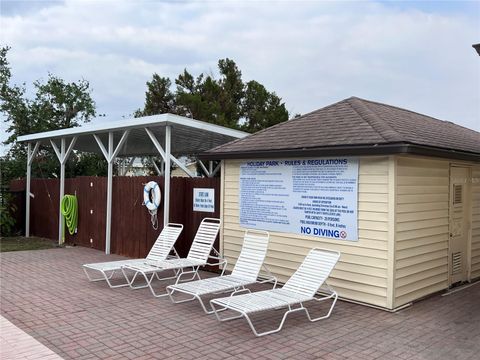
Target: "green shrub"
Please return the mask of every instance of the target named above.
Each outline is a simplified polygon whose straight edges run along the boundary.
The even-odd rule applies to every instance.
[[[13,214],[18,208],[12,203],[13,197],[10,193],[5,192],[1,195],[0,208],[0,236],[11,236],[15,228],[15,217],[14,219]]]

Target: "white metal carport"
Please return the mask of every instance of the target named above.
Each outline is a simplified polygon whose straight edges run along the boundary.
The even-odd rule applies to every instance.
[[[106,122],[65,129],[20,136],[17,141],[27,143],[26,214],[26,237],[30,236],[30,199],[31,165],[41,145],[52,145],[60,163],[60,202],[64,195],[65,175],[65,163],[73,150],[103,154],[108,164],[105,252],[110,254],[113,163],[116,157],[136,157],[156,155],[160,154],[165,166],[163,173],[165,181],[163,198],[164,204],[164,224],[169,221],[170,169],[172,161],[190,176],[194,176],[178,158],[183,155],[194,155],[236,139],[242,138],[248,135],[244,132],[196,120],[172,114],[161,114],[152,116],[128,119],[112,122]],[[203,163],[198,163],[207,176],[212,176],[219,170],[219,165],[214,169],[211,162],[208,170]],[[61,212],[59,210],[59,243],[61,243],[63,224]]]

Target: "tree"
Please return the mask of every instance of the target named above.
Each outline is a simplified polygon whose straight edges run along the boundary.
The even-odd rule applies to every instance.
[[[281,100],[275,93],[268,92],[264,86],[253,80],[248,82],[246,86],[245,97],[243,104],[243,110],[245,118],[245,121],[241,129],[252,133],[261,130],[279,123],[288,120],[288,112]]]
[[[92,153],[81,153],[77,154],[74,154],[75,157],[71,163],[74,164],[74,168],[72,172],[76,175],[89,176],[107,176],[108,172],[108,166],[104,156]]]
[[[236,65],[234,61],[227,58],[219,60],[218,65],[221,76],[219,82],[222,90],[221,95],[219,100],[221,105],[221,108],[225,118],[224,122],[227,127],[238,127],[238,120],[244,115],[242,111],[242,103],[245,93],[245,86],[243,83],[241,76],[241,72]]]
[[[18,136],[39,132],[74,127],[87,122],[95,115],[95,104],[91,96],[91,92],[88,81],[84,80],[69,83],[49,73],[46,81],[36,81],[32,84],[36,95],[31,99],[26,97],[25,83],[20,86],[10,83],[12,74],[7,58],[9,47],[2,47],[0,51],[0,112],[5,116],[5,121],[8,125],[7,132],[10,137],[3,143],[11,145],[9,151],[2,159],[3,180],[5,185],[13,178],[23,177],[25,173],[26,153],[25,146],[16,142]],[[49,146],[41,146],[37,158],[32,167],[32,175],[39,177],[51,177],[57,175],[59,166],[57,158]],[[77,166],[85,159],[91,161],[88,156],[82,157],[73,154],[66,167],[67,176],[77,176]]]
[[[95,104],[90,96],[89,83],[85,80],[69,83],[49,73],[47,82],[35,81],[34,86],[36,95],[33,100],[25,98],[25,88],[16,85],[2,84],[2,91],[0,95],[0,109],[7,117],[6,121],[10,126],[6,129],[10,136],[4,143],[9,144],[14,143],[19,136],[35,132],[54,130],[75,127],[87,122],[95,115]]]
[[[49,128],[53,130],[80,126],[80,124],[89,122],[91,118],[95,116],[95,104],[91,96],[89,86],[89,82],[83,79],[77,82],[67,83],[63,80],[49,73],[46,83],[37,80],[34,84],[36,91],[36,97],[32,104],[33,114],[42,116],[43,124],[41,119],[35,119],[45,128]]]
[[[16,135],[11,135],[7,141],[7,143],[12,143],[18,134],[25,134],[30,132],[32,125],[27,119],[28,117],[29,105],[24,97],[25,92],[25,88],[15,85],[10,85],[11,72],[7,58],[7,54],[10,48],[8,47],[2,47],[0,50],[0,110],[6,118],[5,121],[11,123],[7,131],[8,132],[14,131]]]
[[[274,92],[270,92],[261,84],[255,81],[243,82],[241,72],[233,60],[226,58],[218,61],[219,80],[212,75],[201,74],[195,78],[186,68],[175,80],[175,92],[170,91],[171,83],[168,78],[161,77],[157,74],[153,74],[152,80],[147,83],[146,99],[144,109],[136,111],[136,116],[159,114],[168,112],[232,128],[240,129],[251,132],[257,131],[280,122],[288,120],[288,112],[282,100]]]
[[[151,81],[147,82],[147,90],[145,94],[145,102],[143,110],[137,110],[134,117],[146,116],[164,113],[175,112],[175,97],[170,89],[172,84],[169,78],[162,77],[155,73],[154,73]]]

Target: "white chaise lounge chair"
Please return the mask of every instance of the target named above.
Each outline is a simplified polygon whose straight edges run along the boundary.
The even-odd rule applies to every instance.
[[[210,303],[215,313],[218,320],[223,321],[245,317],[252,330],[256,336],[262,336],[277,332],[281,330],[289,313],[300,311],[304,311],[310,321],[317,321],[329,317],[336,303],[338,297],[336,292],[326,285],[326,280],[336,264],[340,256],[340,252],[320,249],[312,249],[297,270],[290,278],[281,289],[275,289],[210,300]],[[285,312],[278,328],[271,330],[258,333],[250,318],[252,314],[263,311],[278,309],[287,308]],[[311,318],[310,314],[304,306],[304,303],[312,300],[323,301],[329,299],[334,299],[326,315],[315,318]],[[221,317],[220,312],[226,310],[231,310],[237,313],[237,315],[226,317]],[[318,298],[314,296],[320,288],[322,293],[328,293]]]
[[[246,230],[242,249],[231,274],[227,275],[172,285],[166,288],[173,303],[181,303],[198,299],[205,313],[210,314],[215,311],[207,309],[201,297],[207,295],[232,291],[231,296],[245,291],[250,292],[246,286],[258,283],[272,282],[275,289],[277,280],[263,263],[267,252],[269,237],[269,233],[265,231],[251,230]],[[264,280],[259,281],[258,278],[262,265],[267,275]],[[176,293],[189,294],[188,298],[179,299]]]
[[[200,279],[198,271],[200,267],[207,265],[223,265],[223,271],[225,270],[226,260],[220,257],[220,254],[213,248],[214,242],[218,234],[221,223],[221,219],[211,218],[204,218],[201,223],[198,229],[188,254],[186,258],[170,259],[147,264],[137,264],[122,266],[122,272],[130,287],[134,289],[145,287],[149,287],[153,295],[156,297],[168,296],[168,292],[158,293],[152,288],[152,282],[157,275],[166,270],[172,270],[176,271],[176,285],[181,281],[183,274],[191,274],[190,278],[182,281],[187,281],[192,280],[196,277]],[[140,274],[145,280],[145,284],[135,286],[134,282]],[[214,263],[209,263],[207,259],[214,259],[219,262]],[[212,249],[217,256],[210,256]],[[128,273],[134,273],[130,279]],[[187,271],[184,269],[192,269]]]
[[[84,264],[83,269],[88,279],[93,282],[100,281],[106,281],[110,288],[115,288],[129,286],[128,282],[113,285],[111,281],[116,271],[121,270],[121,267],[127,265],[137,265],[146,263],[159,261],[167,259],[172,251],[176,255],[172,256],[179,258],[174,246],[174,245],[183,229],[183,225],[174,223],[168,223],[161,232],[155,242],[146,258],[142,259],[131,259],[97,263]],[[96,278],[91,276],[90,272],[98,272],[102,274],[102,277]]]

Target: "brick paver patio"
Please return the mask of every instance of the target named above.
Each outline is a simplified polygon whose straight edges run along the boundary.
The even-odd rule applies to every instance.
[[[31,360],[29,359],[52,360],[61,360],[61,357],[48,348],[1,316],[0,317],[0,359]]]
[[[480,283],[448,296],[435,296],[415,304],[411,307],[394,314],[345,302],[338,303],[331,318],[317,323],[309,323],[302,313],[291,314],[282,332],[256,339],[243,319],[220,324],[214,317],[204,315],[197,303],[173,304],[167,299],[156,299],[145,289],[134,291],[124,288],[112,290],[100,283],[88,283],[81,269],[82,263],[121,259],[117,256],[107,256],[98,251],[78,247],[74,248],[0,253],[1,315],[62,357],[68,359],[94,359],[98,358],[119,359],[190,359],[194,358],[223,359],[227,358],[306,359],[473,359],[480,359]],[[272,324],[281,317],[275,313],[260,317],[258,321]]]

